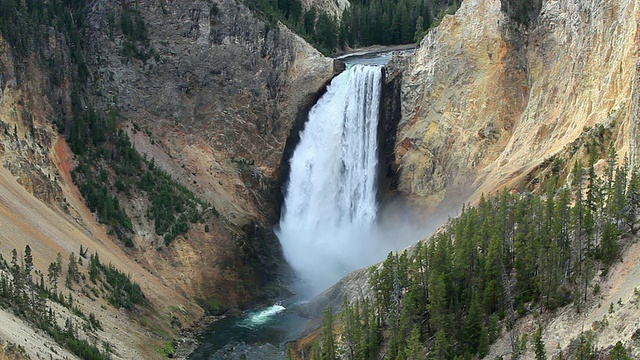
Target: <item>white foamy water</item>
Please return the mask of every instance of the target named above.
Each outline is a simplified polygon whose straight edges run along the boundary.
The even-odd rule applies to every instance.
[[[381,91],[382,68],[378,66],[355,65],[336,77],[329,86],[326,93],[311,110],[299,143],[291,159],[291,169],[281,221],[277,232],[286,258],[308,289],[310,295],[320,292],[351,270],[367,265],[380,257],[380,250],[371,240],[374,231],[377,209],[376,197],[377,183],[377,130]]]
[[[260,310],[250,313],[245,319],[238,323],[238,326],[253,329],[265,324],[273,319],[275,315],[285,310],[285,307],[279,304],[274,304],[273,306]]]

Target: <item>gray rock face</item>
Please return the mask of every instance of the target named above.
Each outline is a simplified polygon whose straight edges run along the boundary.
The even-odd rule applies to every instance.
[[[160,256],[154,249],[159,245],[150,223],[134,223],[136,235],[134,241],[148,264],[168,282],[195,296],[223,298],[231,304],[249,302],[259,287],[271,281],[280,256],[279,244],[271,229],[279,216],[278,197],[281,180],[279,169],[292,125],[316,94],[334,76],[333,63],[280,23],[269,23],[257,16],[237,0],[214,0],[117,2],[97,0],[90,9],[86,45],[89,66],[93,73],[93,96],[105,108],[114,107],[123,117],[134,146],[198,196],[211,203],[221,215],[223,229],[214,228],[211,233],[190,232],[187,237],[173,244],[169,254]],[[148,33],[148,45],[125,35],[120,25],[123,14],[142,18]],[[135,200],[123,199],[131,211],[141,211]]]
[[[125,39],[121,36],[109,37],[108,18],[118,18],[123,9],[110,1],[98,1],[89,17],[93,30],[90,35],[89,51],[96,78],[100,81],[97,91],[111,95],[115,105],[125,116],[162,125],[156,128],[181,130],[205,139],[215,150],[222,150],[256,165],[271,170],[279,163],[282,149],[298,104],[307,96],[316,92],[332,75],[332,63],[280,24],[269,24],[254,16],[244,5],[232,0],[221,0],[216,2],[206,1],[165,2],[164,7],[155,2],[140,2],[138,9],[149,31],[153,56],[145,62],[137,59],[126,60],[120,55]]]

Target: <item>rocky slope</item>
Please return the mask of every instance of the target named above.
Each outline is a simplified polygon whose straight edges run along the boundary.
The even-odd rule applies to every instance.
[[[344,10],[350,6],[349,0],[302,0],[303,9],[308,9],[314,6],[318,9],[322,9],[337,18],[341,17]]]
[[[620,158],[626,154],[636,164],[638,108],[638,35],[639,3],[633,0],[564,2],[543,0],[539,15],[531,14],[528,27],[511,10],[516,2],[493,0],[465,0],[455,16],[447,16],[439,27],[427,35],[404,73],[402,93],[403,109],[395,151],[399,172],[397,188],[417,202],[433,208],[475,199],[503,186],[514,186],[552,155],[564,156],[565,160],[574,155],[563,153],[565,146],[575,141],[586,129],[598,124],[611,129]]]
[[[109,34],[109,19],[118,18],[125,9],[111,1],[95,1],[89,13],[88,62],[96,79],[95,97],[105,101],[104,107],[113,106],[127,120],[129,133],[136,148],[204,200],[211,203],[224,220],[210,233],[197,231],[178,241],[168,254],[158,254],[155,248],[162,245],[144,221],[134,226],[137,234],[135,241],[141,255],[166,281],[191,295],[217,297],[232,306],[249,303],[255,295],[255,290],[274,280],[273,274],[281,262],[278,242],[271,230],[279,215],[278,201],[281,181],[279,170],[287,140],[296,120],[300,123],[317,93],[333,75],[333,63],[281,24],[267,24],[238,1],[222,0],[218,1],[160,2],[138,2],[134,9],[143,17],[149,34],[150,45],[146,51],[153,54],[147,61],[122,56],[127,37]],[[131,200],[130,213],[144,213],[145,206]]]
[[[194,302],[199,298],[212,307],[244,307],[282,291],[276,283],[282,271],[279,245],[271,229],[279,214],[280,187],[283,180],[280,170],[288,140],[302,124],[307,110],[334,74],[333,63],[279,23],[269,23],[235,0],[195,1],[91,1],[82,41],[89,77],[83,96],[101,112],[112,109],[119,113],[121,127],[128,133],[136,149],[210,205],[221,215],[213,221],[211,231],[200,224],[190,225],[189,232],[166,247],[154,232],[153,223],[145,216],[150,204],[141,192],[118,198],[133,221],[133,249],[126,249],[98,224],[71,180],[70,172],[76,165],[73,155],[53,124],[70,122],[73,64],[65,37],[52,30],[38,56],[19,56],[0,36],[0,153],[3,167],[0,178],[2,204],[0,254],[9,260],[12,249],[34,248],[35,268],[44,273],[59,251],[66,260],[72,251],[77,254],[81,245],[92,253],[97,250],[104,264],[111,262],[141,286],[151,310],[133,316],[79,294],[74,295],[82,308],[97,313],[106,330],[97,335],[99,340],[108,340],[115,348],[115,358],[154,358],[162,355],[155,349],[172,340],[180,326],[187,326],[204,313]],[[15,337],[15,318],[3,312],[0,338],[24,346],[32,357],[50,352],[28,345],[32,342],[49,344],[54,357],[65,352],[42,339],[42,334]],[[125,12],[143,20],[148,41],[131,43],[120,26]]]

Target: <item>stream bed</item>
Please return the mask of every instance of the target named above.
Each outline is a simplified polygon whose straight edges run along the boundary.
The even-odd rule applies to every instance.
[[[307,319],[288,311],[283,304],[278,303],[269,307],[248,311],[237,317],[229,316],[213,323],[207,328],[206,334],[199,339],[201,345],[187,358],[195,360],[216,360],[220,359],[239,360],[267,360],[284,359],[285,347],[286,342],[294,339],[304,331]]]

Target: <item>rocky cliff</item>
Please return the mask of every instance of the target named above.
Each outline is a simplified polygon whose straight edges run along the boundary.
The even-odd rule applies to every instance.
[[[630,0],[565,2],[559,1],[542,1],[540,6],[518,11],[524,2],[491,0],[466,0],[455,15],[445,17],[440,26],[425,37],[404,74],[402,93],[403,107],[395,151],[398,170],[398,189],[416,202],[433,209],[478,198],[481,193],[488,193],[504,186],[515,186],[527,180],[527,176],[554,155],[568,160],[576,154],[567,147],[599,123],[610,132],[621,159],[626,154],[633,163],[637,163],[638,81],[638,30],[639,2]]]
[[[83,55],[72,54],[77,45],[51,27],[45,41],[37,51],[21,55],[0,37],[0,153],[3,167],[0,179],[3,230],[0,254],[9,260],[12,248],[21,251],[27,244],[36,250],[36,269],[44,273],[59,251],[66,260],[73,251],[77,254],[81,245],[92,252],[97,251],[105,264],[111,262],[141,285],[151,311],[136,312],[139,323],[99,300],[104,310],[96,311],[92,296],[75,294],[82,308],[99,314],[109,336],[101,337],[114,345],[115,358],[151,358],[162,355],[153,347],[162,347],[180,327],[189,325],[203,313],[194,301],[212,309],[247,306],[283,291],[276,284],[283,271],[279,245],[271,227],[278,219],[282,175],[279,171],[292,130],[300,127],[307,109],[334,74],[333,63],[280,23],[270,22],[235,0],[195,1],[93,1],[87,9],[81,40]],[[136,150],[205,202],[218,214],[209,225],[190,222],[188,232],[166,245],[155,232],[148,214],[151,200],[140,190],[117,198],[133,222],[132,248],[125,248],[96,221],[100,216],[88,210],[70,177],[76,162],[64,139],[73,117],[74,74],[78,57],[86,63],[87,80],[80,94],[84,106],[94,106],[102,115],[110,109],[118,114],[119,126],[127,132]],[[12,319],[2,316],[2,338],[29,347],[10,324]],[[32,347],[31,356],[63,351]],[[27,341],[47,344],[40,334]],[[133,35],[126,23],[142,31]]]
[[[314,7],[321,9],[338,18],[342,16],[343,11],[350,6],[349,0],[302,0],[301,2],[305,10]]]
[[[316,94],[333,75],[333,63],[280,23],[267,23],[236,0],[164,2],[139,2],[124,6],[110,1],[95,2],[89,12],[88,62],[96,79],[93,96],[106,102],[105,107],[115,107],[126,121],[135,147],[200,197],[209,202],[221,215],[222,221],[212,233],[199,231],[179,240],[167,254],[157,254],[158,239],[144,222],[136,228],[136,245],[150,265],[167,281],[189,293],[199,296],[216,296],[230,302],[232,306],[245,303],[253,297],[252,292],[271,281],[281,262],[279,245],[271,230],[279,215],[278,201],[281,181],[279,168],[287,140],[296,118],[306,111]],[[141,15],[149,34],[149,47],[138,49],[152,55],[145,59],[127,57],[123,51],[127,44],[126,36],[110,30],[110,19],[119,18],[123,11],[135,11]],[[144,212],[144,206],[137,208],[135,202],[130,202],[131,212]]]

